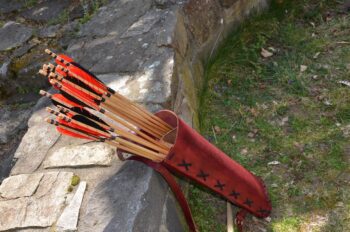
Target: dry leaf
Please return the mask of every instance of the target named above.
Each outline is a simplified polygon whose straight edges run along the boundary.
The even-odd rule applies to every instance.
[[[245,148],[243,149],[242,149],[240,153],[243,155],[247,154],[248,152],[249,151]]]
[[[288,116],[283,118],[282,118],[280,122],[278,122],[279,127],[280,126],[284,126],[289,120],[289,117]]]
[[[252,132],[249,132],[248,135],[249,138],[252,138],[256,135]]]
[[[337,82],[346,86],[350,87],[350,82],[349,81],[341,80],[343,81],[339,81]]]
[[[320,52],[318,52],[312,57],[315,59],[317,59],[320,54]]]
[[[336,42],[336,44],[350,44],[350,42],[344,41],[340,41]]]
[[[333,105],[332,104],[327,98],[323,103],[325,104],[323,105],[329,106]]]
[[[220,133],[221,132],[221,128],[218,126],[214,126],[214,129],[216,133]]]
[[[254,117],[257,117],[258,116],[258,112],[255,108],[251,108],[250,111]]]
[[[274,53],[277,51],[274,47],[268,47],[268,50]]]
[[[306,71],[308,67],[305,65],[300,65],[300,72],[302,72]]]
[[[261,50],[261,56],[265,58],[267,58],[273,56],[273,53],[263,48]]]
[[[227,84],[230,85],[232,84],[232,80],[227,80]]]

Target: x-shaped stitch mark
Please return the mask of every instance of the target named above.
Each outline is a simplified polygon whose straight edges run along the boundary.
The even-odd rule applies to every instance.
[[[187,171],[188,171],[190,166],[192,166],[192,164],[190,163],[186,163],[186,162],[183,158],[182,163],[179,163],[178,166],[183,166],[186,170]]]
[[[230,195],[231,196],[233,196],[236,200],[240,195],[240,193],[233,190]]]
[[[222,191],[225,185],[225,184],[222,183],[218,180],[217,179],[217,183],[214,187],[218,188]]]
[[[270,211],[260,208],[258,211],[259,213],[264,214],[268,213]]]
[[[243,203],[246,205],[250,207],[252,206],[253,202],[253,201],[247,198],[245,202]]]
[[[209,175],[210,174],[208,174],[204,172],[203,173],[203,169],[202,171],[201,169],[199,174],[197,174],[197,177],[202,178],[205,182],[206,180]]]

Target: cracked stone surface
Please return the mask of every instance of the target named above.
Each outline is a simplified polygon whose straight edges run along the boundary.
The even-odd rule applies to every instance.
[[[113,156],[115,153],[115,149],[107,144],[101,143],[89,143],[87,144],[68,146],[60,148],[54,152],[51,156],[47,158],[43,164],[45,168],[64,167],[77,167],[100,166],[110,166],[112,161]]]
[[[18,186],[17,180],[21,180],[24,185],[26,187],[21,187],[23,195],[17,194],[18,198],[9,200],[0,199],[0,213],[2,211],[0,223],[0,231],[4,231],[12,229],[35,227],[49,227],[57,220],[65,204],[66,199],[69,194],[67,190],[70,185],[73,174],[72,172],[46,172],[48,173],[23,175],[10,177],[4,181],[4,182],[1,186],[1,191],[9,193]],[[36,188],[36,192],[33,192],[33,188],[29,185],[34,184]],[[23,182],[25,179],[29,181],[24,183]]]
[[[43,177],[43,173],[37,173],[29,175],[23,174],[21,175],[11,176],[5,179],[2,183],[0,187],[0,197],[7,199],[13,199],[23,197],[27,197],[32,196],[37,189],[42,178]]]
[[[18,23],[10,21],[3,25],[3,26],[0,30],[0,39],[1,37],[0,44],[0,51],[9,50],[18,46],[29,39],[32,35],[33,31],[32,29],[28,27]]]
[[[22,12],[21,15],[22,16],[27,19],[36,21],[41,22],[47,22],[51,20],[53,20],[58,17],[62,14],[64,14],[64,10],[69,6],[70,2],[69,0],[45,0],[47,1],[42,1],[38,4],[34,5],[35,6]]]
[[[77,229],[77,225],[79,217],[79,213],[81,205],[84,195],[86,189],[87,183],[83,181],[79,184],[78,188],[68,206],[66,207],[56,223],[57,231],[60,232],[76,231]]]
[[[56,142],[60,135],[56,130],[55,127],[50,127],[44,124],[38,124],[34,126],[29,128],[27,132],[24,136],[15,154],[15,156],[18,160],[15,165],[11,172],[12,175],[16,174],[27,173],[31,173],[37,170],[43,161],[48,151]]]
[[[82,216],[79,226],[79,230],[85,232],[104,231],[108,232],[121,231],[161,231],[160,228],[166,228],[166,231],[173,232],[185,231],[176,212],[175,201],[173,197],[169,197],[167,191],[163,193],[164,187],[168,185],[163,179],[143,164],[135,161],[127,161],[119,171],[106,180],[100,183],[92,193],[88,199],[89,203],[85,212]],[[164,216],[165,221],[161,221]]]
[[[29,120],[28,119],[32,111],[30,108],[21,109],[15,110],[9,110],[8,107],[1,107],[0,110],[0,144],[9,142],[19,131],[24,129],[27,126],[23,124],[23,121]]]
[[[162,13],[162,11],[158,9],[154,9],[154,10],[149,11],[144,15],[137,21],[130,26],[127,30],[121,37],[122,38],[132,37],[135,36],[140,35],[149,31],[153,26],[156,22],[160,20],[160,17]]]

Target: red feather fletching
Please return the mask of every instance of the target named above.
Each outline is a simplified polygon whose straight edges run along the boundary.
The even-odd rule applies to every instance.
[[[74,107],[83,108],[82,106],[70,100],[69,100],[61,94],[53,94],[52,96],[52,100],[53,100],[59,103],[64,105],[68,108]]]
[[[85,99],[90,99],[88,100],[94,102],[95,99],[90,95],[78,89],[72,85],[68,83],[64,82],[61,83],[61,84],[68,89],[78,95],[84,98]]]
[[[73,65],[71,65],[67,67],[69,70],[71,72],[78,76],[79,76],[87,82],[96,87],[101,89],[106,92],[107,92],[107,88],[104,84],[100,82],[90,75],[81,69]],[[93,89],[100,94],[102,94],[104,93],[100,91],[97,89]]]
[[[80,134],[75,133],[71,131],[65,129],[61,127],[57,126],[56,128],[59,133],[73,137],[81,139],[93,140],[89,137],[87,137]]]
[[[106,138],[106,136],[102,134],[95,131],[89,129],[85,127],[79,125],[73,122],[68,122],[58,117],[57,118],[56,120],[60,123],[58,124],[60,124],[76,129],[84,132],[90,135],[94,136],[103,137],[101,138]]]

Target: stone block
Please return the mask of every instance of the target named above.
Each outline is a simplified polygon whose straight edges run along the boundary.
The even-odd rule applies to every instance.
[[[10,21],[5,24],[0,30],[0,39],[1,37],[0,44],[0,51],[2,51],[9,50],[18,46],[25,42],[32,36],[33,30],[30,28],[21,24]]]
[[[53,154],[44,161],[44,167],[47,168],[70,167],[80,167],[103,166],[110,166],[112,161],[113,156],[115,153],[115,149],[109,145],[104,143],[90,143],[86,144],[76,145],[63,147],[53,152]]]
[[[66,207],[56,223],[57,232],[67,232],[76,231],[79,217],[79,213],[86,187],[86,182],[81,182],[71,201],[70,201],[68,206]]]
[[[13,176],[11,176],[5,179],[2,183],[0,187],[0,197],[7,199],[13,199],[23,197],[28,197],[33,195],[37,189],[41,180],[44,174],[40,173],[35,173],[37,174],[30,174],[32,175],[24,174]]]
[[[37,174],[33,174],[10,177],[4,186],[5,187],[1,187],[2,192],[11,192],[18,185],[17,181],[20,180],[22,183],[24,179],[30,180],[30,182],[23,184],[28,188],[22,187],[21,192],[17,194],[18,198],[9,200],[5,199],[0,200],[0,210],[1,214],[0,227],[0,231],[13,230],[23,228],[29,228],[34,227],[43,228],[52,226],[53,224],[58,218],[62,210],[66,203],[66,199],[69,195],[68,188],[70,185],[73,173],[69,172],[46,172],[48,173]],[[36,186],[40,177],[41,177],[39,185],[36,188]],[[32,194],[31,196],[24,196],[18,197],[21,195],[29,195]],[[33,192],[34,187],[37,189]],[[30,184],[34,184],[33,188]],[[13,192],[10,196],[14,196]]]

